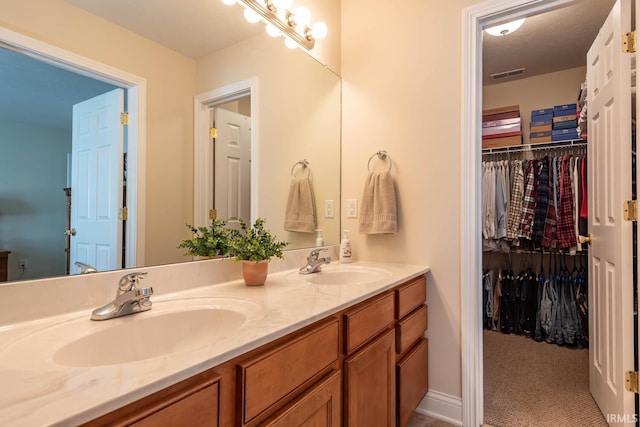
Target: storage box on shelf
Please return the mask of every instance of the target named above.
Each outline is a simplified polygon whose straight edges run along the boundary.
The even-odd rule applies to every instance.
[[[520,112],[518,104],[510,106],[502,107],[491,109],[483,110],[483,128],[482,130],[483,148],[501,147],[520,144],[522,143],[522,132]]]
[[[543,109],[532,110],[531,115],[529,141],[531,143],[538,143],[551,142],[551,135],[553,115],[553,108],[541,108]]]
[[[573,103],[574,104],[568,104],[558,105],[554,106],[553,123],[553,130],[569,129],[577,127],[577,104]]]

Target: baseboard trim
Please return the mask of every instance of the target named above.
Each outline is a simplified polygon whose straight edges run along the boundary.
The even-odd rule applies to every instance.
[[[462,402],[461,398],[443,393],[433,390],[429,390],[429,391],[415,411],[419,413],[457,426],[462,426]]]

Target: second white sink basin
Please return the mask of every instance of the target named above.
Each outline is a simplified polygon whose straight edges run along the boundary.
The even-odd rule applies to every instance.
[[[191,298],[154,303],[150,311],[102,321],[93,321],[85,316],[44,328],[7,346],[0,354],[0,364],[25,369],[44,369],[43,362],[59,366],[80,367],[91,367],[129,363],[168,355],[174,353],[192,350],[209,345],[237,330],[245,323],[247,316],[261,311],[260,305],[254,302],[237,298]]]
[[[296,273],[299,278],[311,284],[322,285],[351,285],[372,283],[392,276],[390,272],[386,270],[377,268],[362,266],[353,266],[342,264],[332,266],[324,266],[320,272],[304,275]]]

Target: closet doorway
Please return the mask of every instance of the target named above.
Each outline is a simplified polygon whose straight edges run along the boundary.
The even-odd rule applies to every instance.
[[[481,314],[474,310],[483,310],[484,306],[482,295],[477,289],[471,289],[465,279],[473,277],[482,267],[482,255],[480,255],[480,238],[470,237],[469,241],[474,243],[475,251],[463,249],[462,264],[469,268],[463,269],[463,303],[462,307],[463,339],[463,420],[465,425],[476,425],[483,420],[483,401],[482,392],[489,386],[485,381],[483,385],[482,364],[475,365],[469,356],[482,360],[482,325],[478,325]],[[463,130],[462,165],[469,164],[474,161],[478,163],[471,168],[468,173],[463,166],[463,199],[475,200],[475,210],[470,217],[462,214],[463,240],[467,239],[465,231],[470,232],[477,232],[474,236],[479,236],[482,230],[477,228],[481,222],[480,209],[482,204],[478,197],[474,197],[471,192],[479,187],[479,178],[482,172],[478,155],[466,155],[467,150],[466,143],[475,148],[475,153],[479,152],[481,124],[477,118],[483,106],[481,102],[475,102],[475,108],[463,112],[463,124],[472,123],[475,130],[470,132]],[[533,16],[546,9],[552,8],[567,2],[555,1],[544,2],[510,1],[492,1],[482,5],[474,10],[465,10],[466,31],[475,24],[479,28],[488,27],[500,20],[506,22],[522,16]],[[472,100],[482,99],[480,86],[481,74],[478,70],[473,70],[471,62],[475,62],[477,57],[471,53],[481,50],[481,38],[477,37],[481,31],[478,30],[475,35],[465,32],[466,49],[465,54],[466,63],[464,69],[469,77],[470,85],[463,85],[463,105],[465,99]],[[607,418],[609,422],[626,424],[635,421],[635,412],[632,405],[626,404],[607,410]],[[607,378],[619,383],[614,385],[619,387],[623,369],[620,365],[626,365],[626,369],[633,368],[633,364],[621,363],[613,358],[611,362],[606,362],[606,366],[599,366],[604,371],[609,370]],[[546,269],[553,268],[573,268],[575,259],[567,260],[568,256],[543,256],[542,264]],[[542,375],[538,371],[538,375],[523,381],[529,386],[530,400],[537,400],[536,392],[531,388]],[[577,87],[571,99],[567,101],[557,100],[544,105],[540,105],[541,108],[573,101],[579,92],[579,87]],[[613,263],[599,266],[591,261],[591,272],[617,265]],[[534,262],[533,256],[521,262],[540,269],[540,262]],[[621,344],[620,342],[609,342],[607,348],[615,353]],[[508,260],[500,263],[501,267],[513,263],[514,255],[510,257],[503,257]],[[603,312],[597,313],[600,318],[613,315],[611,309],[608,313]],[[554,425],[572,425],[571,422],[556,420]],[[477,313],[474,319],[468,316],[465,308],[471,308],[471,312]],[[541,419],[529,420],[530,425],[541,425]],[[626,325],[618,325],[624,329],[631,328],[634,321],[630,320]],[[574,425],[586,425],[576,416]],[[527,425],[527,419],[520,419],[516,425]],[[509,362],[505,354],[509,353],[504,351],[500,353],[503,357],[502,362]],[[563,155],[574,154],[577,150],[564,150]],[[506,402],[505,408],[513,409],[513,402]],[[610,156],[613,152],[605,154],[600,154],[601,159]],[[607,294],[607,298],[621,298],[611,294]],[[491,423],[492,420],[488,419],[485,412],[484,421]],[[603,340],[610,338],[605,334],[600,334]],[[529,111],[522,111],[522,116],[529,115]],[[538,352],[535,346],[536,350],[529,350],[530,355]],[[575,261],[576,268],[580,265],[580,261]],[[598,162],[598,167],[602,166],[605,162]],[[608,291],[614,291],[616,287],[610,287]],[[523,133],[529,131],[524,125]],[[529,7],[528,11],[518,6]],[[608,193],[606,191],[601,191],[601,196]],[[616,212],[621,209],[616,204]],[[541,408],[549,411],[551,407]],[[606,425],[604,417],[600,420]],[[539,346],[550,345],[535,343]],[[590,421],[588,425],[597,425]],[[590,230],[595,226],[590,223]],[[526,257],[529,255],[517,255],[521,257]],[[615,276],[614,271],[610,270],[611,274]],[[515,377],[522,379],[521,374]],[[631,300],[631,294],[626,299]],[[596,336],[598,331],[592,331]],[[605,388],[600,385],[595,388]],[[608,189],[610,195],[613,190]],[[506,379],[512,381],[514,377]],[[626,159],[631,157],[630,152]],[[573,2],[577,3],[589,3],[587,2]],[[597,168],[593,170],[606,170]],[[598,301],[593,301],[594,306]],[[582,407],[577,410],[582,412]],[[466,373],[472,374],[467,377]],[[615,191],[619,194],[617,187]],[[561,348],[552,344],[551,346]],[[541,7],[539,3],[544,3]],[[625,355],[624,360],[628,359]],[[594,388],[592,384],[592,393]],[[474,284],[478,283],[477,279]],[[626,14],[630,15],[630,11]]]

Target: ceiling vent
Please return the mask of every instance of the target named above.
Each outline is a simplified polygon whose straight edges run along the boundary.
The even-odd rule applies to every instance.
[[[516,69],[508,71],[497,73],[491,74],[490,77],[492,81],[502,80],[507,79],[513,78],[522,77],[525,73],[526,68],[518,68],[520,69]]]

